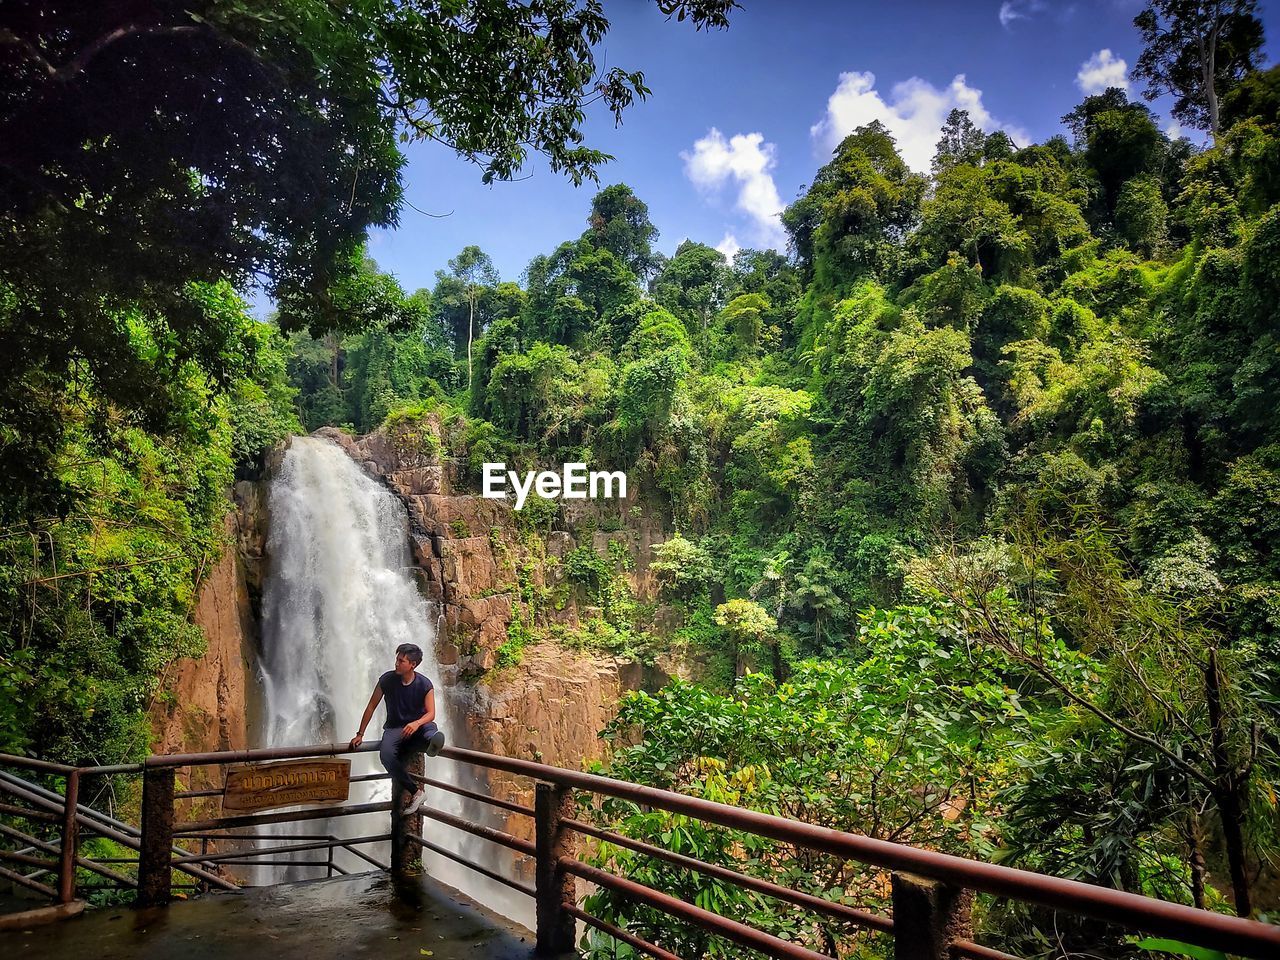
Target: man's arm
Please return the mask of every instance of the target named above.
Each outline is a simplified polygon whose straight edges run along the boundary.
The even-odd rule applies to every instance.
[[[361,720],[358,733],[349,743],[350,749],[355,749],[361,745],[363,738],[364,731],[383,697],[383,692],[380,685],[376,685],[365,709]]]
[[[424,713],[419,719],[411,722],[404,727],[403,730],[405,737],[410,736],[423,726],[430,722],[434,721],[436,712],[434,694],[434,688],[428,691],[424,700]]]

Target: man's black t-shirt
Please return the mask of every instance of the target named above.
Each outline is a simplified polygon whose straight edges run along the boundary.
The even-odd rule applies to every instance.
[[[393,670],[385,673],[379,678],[378,685],[382,692],[387,711],[383,729],[403,726],[423,717],[426,694],[433,689],[433,684],[428,678],[415,672],[412,681],[408,684],[404,684],[397,673]]]

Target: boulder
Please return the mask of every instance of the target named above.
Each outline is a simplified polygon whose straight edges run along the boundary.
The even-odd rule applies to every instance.
[[[392,490],[402,497],[429,495],[439,495],[445,492],[444,469],[439,463],[426,466],[397,470],[387,473],[386,478]]]
[[[493,554],[492,546],[488,537],[469,537],[460,539],[443,539],[439,541],[442,569],[442,579],[448,585],[444,595],[451,601],[473,597],[493,590],[498,585],[498,569]]]

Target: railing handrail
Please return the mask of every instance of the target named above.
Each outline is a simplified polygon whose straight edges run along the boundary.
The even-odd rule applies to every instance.
[[[0,765],[9,765],[32,769],[65,774],[77,769],[74,765],[69,765],[18,755],[0,753]]]
[[[452,759],[648,805],[723,826],[845,857],[868,865],[915,874],[958,886],[1053,908],[1064,909],[1123,926],[1232,952],[1257,955],[1280,947],[1280,926],[1229,916],[1114,889],[886,841],[593,774],[449,746],[441,754]]]
[[[638,803],[838,856],[871,866],[918,875],[955,886],[1056,909],[1063,909],[1103,921],[1222,950],[1256,956],[1280,948],[1280,927],[1087,883],[938,852],[812,824],[594,774],[456,747],[446,747],[441,754],[448,759]],[[149,756],[136,770],[325,756],[377,750],[380,741],[370,741],[353,750],[345,743]],[[0,763],[20,761],[29,766],[31,759],[0,754]],[[111,768],[67,767],[65,771],[94,772]]]

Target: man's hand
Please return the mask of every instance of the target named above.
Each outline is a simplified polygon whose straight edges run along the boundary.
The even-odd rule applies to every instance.
[[[406,738],[411,736],[420,728],[421,724],[418,720],[405,725],[403,729],[403,734]]]
[[[358,733],[349,743],[349,749],[356,749],[362,744],[363,738],[363,733]]]

